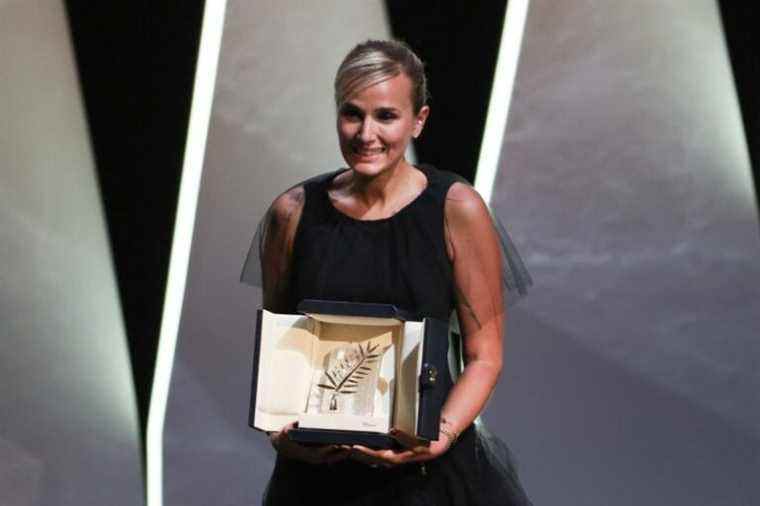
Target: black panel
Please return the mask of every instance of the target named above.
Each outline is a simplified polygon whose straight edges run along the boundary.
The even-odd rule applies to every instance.
[[[419,160],[456,172],[472,182],[476,170],[485,123],[507,2],[505,0],[480,2],[417,0],[385,0],[394,37],[406,41],[425,62],[429,81],[431,113],[424,131],[415,144]]]
[[[371,432],[331,430],[325,429],[308,429],[294,428],[287,432],[289,439],[307,445],[323,445],[327,444],[338,445],[360,445],[374,449],[392,449],[399,450],[403,448],[401,444],[390,436]]]
[[[177,200],[203,9],[203,2],[199,0],[180,2],[91,2],[67,0],[66,4],[111,244],[127,333],[143,434],[146,424]]]
[[[453,385],[448,365],[449,327],[449,322],[431,318],[425,318],[425,337],[423,343],[423,363],[420,378],[420,405],[417,429],[417,435],[428,440],[437,440],[439,436],[440,415],[444,404]]]
[[[306,314],[315,314],[336,315],[360,317],[393,318],[404,321],[414,319],[413,315],[390,304],[374,303],[362,303],[342,301],[337,301],[310,299],[304,299],[298,305],[297,309],[299,313]]]
[[[261,350],[261,332],[263,316],[263,310],[258,308],[256,318],[256,324],[254,336],[254,347],[252,371],[251,391],[249,409],[249,426],[255,429],[255,416],[257,400],[257,394],[259,371],[259,361]]]
[[[758,194],[760,177],[760,95],[758,91],[760,87],[760,54],[757,50],[760,46],[760,10],[754,2],[738,2],[734,0],[720,0],[719,3],[728,47],[740,104],[748,147],[753,170],[756,198]]]

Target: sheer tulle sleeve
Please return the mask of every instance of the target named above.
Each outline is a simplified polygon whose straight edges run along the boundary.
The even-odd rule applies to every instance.
[[[503,305],[512,305],[527,294],[532,283],[532,279],[517,249],[502,222],[483,201],[477,192],[465,180],[453,184],[446,196],[445,221],[448,253],[455,266],[455,279],[458,303],[464,304],[478,321],[487,320],[490,313],[501,311]]]
[[[487,207],[479,195],[472,187],[456,182],[448,191],[445,204],[445,233],[447,245],[447,252],[452,264],[457,311],[461,328],[468,335],[487,327],[496,326],[497,335],[501,335],[504,311],[504,283],[502,279],[502,257],[499,238]]]
[[[501,278],[504,289],[504,295],[507,305],[512,305],[527,294],[529,288],[533,283],[532,279],[518,251],[500,218],[490,211],[491,219],[500,243],[500,248],[502,271]]]
[[[265,215],[258,224],[241,273],[240,282],[262,288],[264,308],[274,311],[281,311],[285,303],[289,284],[289,272],[294,238],[304,203],[304,192],[302,186],[296,186],[279,196],[272,204]]]
[[[444,221],[447,252],[453,268],[456,307],[452,315],[449,356],[450,373],[455,380],[460,374],[467,355],[462,337],[469,336],[491,336],[500,340],[503,334],[506,307],[526,295],[532,280],[522,260],[505,228],[484,202],[480,196],[467,182],[453,183],[446,196]]]

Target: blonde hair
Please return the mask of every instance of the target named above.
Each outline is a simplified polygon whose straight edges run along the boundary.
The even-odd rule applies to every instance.
[[[412,81],[412,103],[415,115],[427,102],[429,97],[423,63],[410,47],[403,42],[392,40],[368,40],[354,47],[346,56],[339,67],[334,82],[335,99],[336,107],[340,108],[351,96],[365,88],[404,73]]]

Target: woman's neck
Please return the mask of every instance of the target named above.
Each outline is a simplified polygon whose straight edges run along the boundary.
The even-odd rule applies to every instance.
[[[388,202],[392,202],[397,198],[402,197],[411,190],[410,183],[414,177],[414,167],[402,158],[397,165],[374,176],[364,176],[354,171],[350,182],[347,188],[351,194],[367,208],[372,208],[379,204],[383,205]]]

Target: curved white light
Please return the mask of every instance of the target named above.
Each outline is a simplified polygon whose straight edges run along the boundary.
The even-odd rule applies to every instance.
[[[507,119],[510,107],[515,78],[529,4],[529,0],[509,0],[506,11],[490,100],[475,180],[475,187],[486,202],[490,201],[507,123]]]
[[[148,420],[146,452],[147,474],[147,506],[161,506],[163,499],[163,431],[172,370],[182,309],[204,157],[223,29],[226,0],[208,0],[205,4],[186,145],[181,180],[164,305]]]

